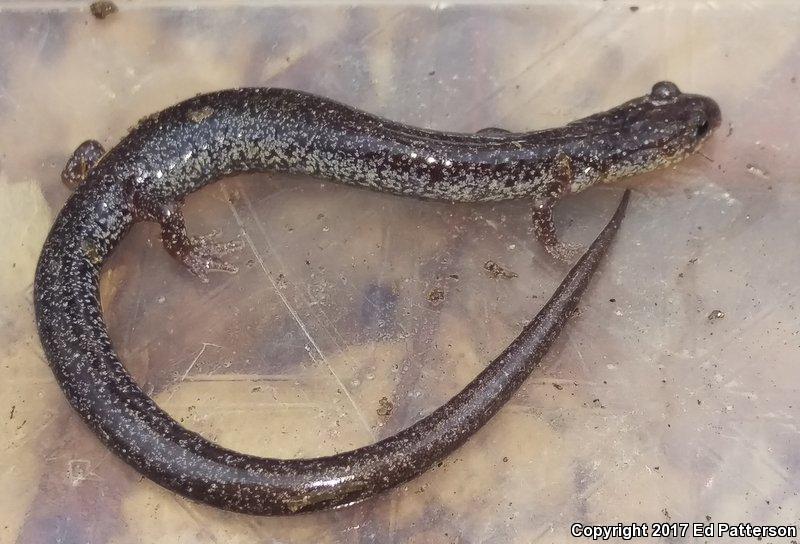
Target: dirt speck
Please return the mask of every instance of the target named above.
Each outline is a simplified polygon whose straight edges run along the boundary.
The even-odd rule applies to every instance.
[[[382,417],[386,417],[390,415],[393,409],[393,405],[389,399],[384,396],[378,402],[379,406],[376,411],[377,415]]]
[[[747,171],[754,176],[763,179],[769,179],[769,175],[767,171],[752,163],[748,163],[746,166]]]
[[[210,117],[214,113],[214,109],[208,106],[203,106],[205,107],[195,110],[191,110],[187,115],[189,120],[195,123],[199,123]]]
[[[519,276],[515,273],[509,270],[502,265],[492,260],[489,260],[484,263],[484,269],[488,271],[493,278],[498,278],[511,279]]]
[[[710,312],[707,317],[708,320],[711,321],[724,318],[726,314],[721,310],[717,309],[715,309]]]
[[[96,246],[92,244],[85,247],[85,255],[92,264],[99,265],[102,261],[99,250]]]
[[[96,18],[102,20],[113,14],[118,12],[118,9],[115,3],[109,0],[100,0],[92,3],[90,6],[90,13]]]
[[[445,291],[439,286],[435,287],[428,293],[427,298],[430,303],[437,305],[441,303],[445,298]]]

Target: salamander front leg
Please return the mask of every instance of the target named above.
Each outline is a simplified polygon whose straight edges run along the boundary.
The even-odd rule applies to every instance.
[[[584,248],[576,244],[567,244],[559,241],[557,235],[553,217],[554,200],[536,200],[534,204],[532,217],[534,233],[536,237],[544,246],[550,255],[557,260],[564,262],[572,262],[583,252]]]
[[[73,190],[84,183],[90,170],[98,163],[100,159],[107,152],[101,144],[95,140],[87,140],[80,144],[71,155],[61,173],[62,182],[69,188]]]
[[[563,152],[559,152],[555,157],[554,166],[551,172],[553,181],[543,192],[542,196],[534,200],[533,219],[534,232],[538,240],[543,244],[550,255],[559,261],[568,262],[574,261],[584,252],[584,248],[575,244],[566,244],[559,241],[556,232],[553,216],[553,209],[558,200],[567,193],[574,177],[574,169],[571,158]]]
[[[159,216],[158,220],[162,228],[162,243],[167,252],[181,263],[194,275],[204,282],[208,282],[207,272],[217,271],[235,273],[239,270],[235,265],[225,261],[220,257],[242,249],[245,245],[240,241],[236,240],[224,243],[213,242],[219,233],[214,232],[205,236],[188,237],[181,209],[182,203],[163,206],[159,211]]]

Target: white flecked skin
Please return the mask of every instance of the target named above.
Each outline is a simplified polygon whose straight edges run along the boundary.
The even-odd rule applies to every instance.
[[[134,383],[113,349],[101,312],[98,284],[102,265],[135,220],[166,220],[164,210],[178,207],[187,194],[227,174],[265,170],[298,171],[372,189],[421,198],[467,201],[552,197],[625,174],[651,169],[691,152],[719,121],[719,111],[710,99],[682,93],[662,82],[647,96],[563,128],[524,134],[463,134],[441,133],[400,125],[306,93],[277,89],[238,89],[196,97],[143,120],[124,140],[100,159],[58,215],[42,250],[34,285],[34,301],[40,336],[49,364],[70,403],[109,448],[144,475],[184,496],[221,508],[255,514],[289,514],[351,504],[412,478],[455,449],[492,417],[531,372],[565,324],[618,227],[628,199],[540,313],[493,363],[448,403],[404,431],[369,446],[329,457],[287,460],[257,458],[222,448],[187,430],[166,414]],[[572,174],[565,185],[564,162]]]

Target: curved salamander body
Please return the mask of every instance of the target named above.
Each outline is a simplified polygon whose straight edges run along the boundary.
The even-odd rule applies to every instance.
[[[527,198],[534,202],[536,233],[549,248],[558,248],[550,209],[559,197],[594,184],[669,164],[692,152],[719,123],[719,109],[709,98],[681,93],[672,83],[657,83],[651,94],[558,129],[516,134],[493,129],[474,134],[441,133],[398,124],[313,95],[282,89],[239,89],[198,96],[142,120],[119,144],[106,153],[95,140],[83,143],[69,161],[61,177],[77,189],[58,216],[44,245],[33,286],[37,321],[46,356],[71,405],[112,450],[149,478],[186,496],[222,508],[257,514],[284,514],[345,505],[412,478],[457,447],[493,415],[524,380],[563,327],[621,221],[625,203],[538,316],[506,350],[460,393],[434,413],[394,436],[351,452],[315,459],[262,459],[224,449],[181,427],[135,385],[113,349],[101,313],[98,285],[102,265],[134,221],[159,221],[165,248],[203,280],[210,270],[236,270],[220,257],[239,246],[186,235],[181,209],[184,196],[228,174],[269,170],[305,173],[376,190],[420,198],[466,202]]]

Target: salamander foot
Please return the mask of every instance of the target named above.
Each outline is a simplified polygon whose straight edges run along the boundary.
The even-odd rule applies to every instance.
[[[538,241],[541,242],[549,254],[558,261],[568,263],[572,263],[581,255],[585,252],[586,248],[578,244],[568,244],[560,241],[557,236],[553,216],[553,201],[542,201],[534,202],[534,209],[532,218],[534,233]]]
[[[546,250],[555,260],[566,263],[573,263],[586,251],[585,247],[579,244],[559,242],[553,245],[544,246]]]
[[[80,144],[71,155],[61,173],[61,177],[62,181],[69,189],[74,190],[85,182],[89,172],[99,161],[106,152],[105,148],[97,140],[87,140]]]
[[[213,241],[219,236],[219,232],[213,232],[207,235],[189,237],[186,232],[184,219],[179,204],[162,207],[159,222],[162,228],[162,242],[168,253],[180,262],[194,275],[205,283],[209,282],[207,272],[221,272],[234,273],[238,272],[238,267],[222,259],[224,256],[243,249],[244,245],[242,241],[236,240],[221,243]]]

